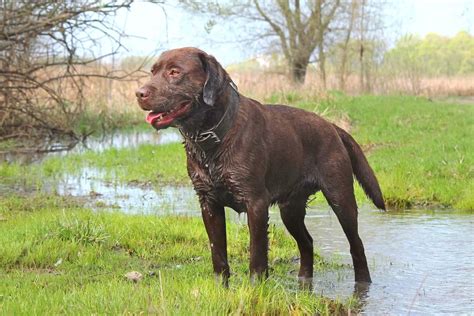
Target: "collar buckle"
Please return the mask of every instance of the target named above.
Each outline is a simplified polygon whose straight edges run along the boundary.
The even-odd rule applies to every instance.
[[[206,131],[198,134],[197,136],[196,134],[196,141],[198,142],[202,142],[208,140],[206,139],[210,139],[214,140],[214,143],[219,143],[222,141],[214,131],[210,130],[211,131]]]

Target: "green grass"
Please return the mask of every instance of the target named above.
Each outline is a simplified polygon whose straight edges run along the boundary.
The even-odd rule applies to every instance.
[[[188,181],[186,167],[186,160],[184,152],[183,145],[179,143],[173,143],[160,146],[150,145],[142,145],[136,149],[109,149],[99,153],[90,151],[83,154],[71,155],[67,159],[61,158],[50,159],[44,162],[41,167],[48,175],[56,175],[65,171],[71,173],[77,171],[77,166],[86,166],[100,169],[106,172],[105,177],[109,180],[116,180],[124,182],[181,183]]]
[[[337,94],[327,99],[315,100],[299,95],[294,91],[283,95],[275,94],[266,102],[292,101],[294,105],[320,114],[330,119],[348,118],[352,127],[351,133],[364,148],[370,163],[377,175],[387,202],[392,208],[403,209],[414,207],[444,207],[470,211],[474,210],[474,141],[474,106],[435,102],[423,98],[396,96],[371,96],[349,97]],[[107,180],[129,183],[148,183],[159,185],[163,183],[188,183],[185,154],[181,144],[172,144],[163,146],[143,145],[135,149],[110,149],[100,153],[91,152],[48,159],[42,163],[25,167],[17,164],[0,164],[0,174],[1,182],[8,185],[29,186],[32,190],[41,188],[45,178],[53,178],[66,173],[78,172],[81,167],[91,167],[103,171]],[[362,203],[368,202],[361,189],[357,185],[356,192],[358,200]],[[316,203],[323,203],[323,198],[319,194],[316,199]]]
[[[130,216],[111,212],[95,212],[82,208],[77,202],[54,196],[40,196],[24,197],[13,196],[0,199],[0,306],[0,314],[6,315],[55,314],[131,314],[150,313],[176,315],[217,314],[333,314],[355,307],[355,301],[337,302],[297,289],[295,274],[288,271],[298,269],[291,259],[297,252],[294,242],[283,230],[272,226],[270,230],[270,259],[272,263],[271,279],[252,287],[248,281],[248,234],[246,225],[228,224],[229,252],[232,273],[230,289],[226,289],[216,284],[212,272],[209,246],[203,224],[199,218],[183,217]],[[316,256],[316,270],[321,272],[328,269],[337,269],[339,265]],[[143,279],[135,284],[123,277],[129,271],[138,271],[143,274]]]
[[[41,190],[46,179],[53,180],[65,174],[78,174],[85,166],[102,172],[101,179],[109,181],[115,181],[127,183],[150,183],[154,184],[173,183],[189,183],[186,168],[186,160],[183,145],[178,143],[173,143],[160,146],[150,145],[142,145],[137,148],[111,149],[100,152],[89,151],[82,154],[72,154],[65,157],[50,157],[39,164],[23,165],[16,163],[9,164],[5,163],[0,164],[0,184],[25,187],[29,190]]]

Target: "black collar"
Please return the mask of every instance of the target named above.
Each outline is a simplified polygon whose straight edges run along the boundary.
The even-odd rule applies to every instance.
[[[211,128],[204,131],[198,131],[193,134],[191,133],[187,133],[180,129],[179,130],[185,139],[196,145],[204,152],[217,146],[222,142],[224,137],[233,124],[234,120],[239,108],[239,95],[237,87],[233,81],[229,81],[229,84],[232,89],[235,95],[230,97],[231,99],[226,109],[219,122]]]

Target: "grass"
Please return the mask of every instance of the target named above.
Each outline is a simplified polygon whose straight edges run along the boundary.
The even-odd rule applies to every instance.
[[[370,93],[378,95],[407,94],[434,98],[467,96],[468,97],[474,95],[474,87],[472,83],[474,79],[474,74],[447,76],[438,76],[432,77],[419,74],[392,74],[378,72],[380,73],[374,73],[370,83]],[[303,86],[295,88],[295,84],[291,82],[287,73],[282,69],[263,69],[259,66],[252,69],[246,69],[238,66],[236,67],[229,67],[229,73],[241,91],[245,94],[259,100],[265,99],[277,92],[286,94],[294,91],[301,95],[324,95],[325,93],[319,72],[316,67],[312,66],[308,67],[306,77]],[[360,95],[367,92],[361,88],[359,76],[355,74],[350,74],[345,80],[344,93],[351,95]],[[328,90],[340,89],[340,85],[338,76],[328,70],[326,86]]]
[[[274,262],[270,279],[260,284],[253,286],[248,283],[248,233],[245,225],[228,224],[229,252],[232,273],[230,290],[216,285],[212,275],[209,246],[202,222],[199,218],[168,216],[162,217],[140,215],[132,216],[110,212],[95,212],[82,208],[80,203],[55,196],[37,196],[25,197],[12,196],[0,198],[0,311],[3,315],[31,314],[152,314],[188,315],[201,314],[320,314],[325,315],[341,313],[355,306],[355,301],[338,302],[304,291],[297,290],[295,274],[288,272],[297,268],[291,258],[298,253],[293,241],[281,228],[270,227],[270,261]],[[339,265],[316,256],[316,270],[338,269]],[[142,280],[135,283],[123,277],[129,271],[139,271],[143,276]]]
[[[152,145],[142,145],[136,149],[132,148],[118,149],[111,148],[100,153],[90,151],[83,154],[73,155],[67,158],[56,158],[47,160],[39,167],[43,173],[49,176],[56,176],[64,172],[73,173],[78,170],[77,167],[82,166],[97,168],[105,171],[105,178],[109,180],[117,180],[123,182],[137,182],[141,183],[145,182],[158,183],[182,183],[188,181],[186,167],[186,162],[184,152],[183,145],[178,143],[173,143],[160,146]]]
[[[99,134],[109,132],[118,129],[124,129],[130,126],[139,125],[143,120],[143,113],[137,110],[132,110],[126,111],[122,109],[122,111],[112,111],[104,105],[100,108],[88,109],[80,114],[74,123],[73,130],[76,135],[80,135]],[[131,110],[135,108],[130,106]]]
[[[469,211],[474,210],[474,168],[474,143],[471,136],[474,132],[474,107],[470,105],[459,105],[450,103],[434,102],[424,98],[396,96],[371,96],[349,97],[335,93],[328,98],[316,99],[293,92],[274,94],[264,101],[272,103],[292,103],[302,108],[319,113],[329,119],[349,124],[352,134],[365,150],[371,165],[375,171],[387,201],[391,208],[402,209],[417,207],[443,207]],[[0,165],[0,176],[4,184],[29,186],[32,190],[41,188],[45,178],[54,178],[66,173],[76,173],[83,167],[97,168],[102,171],[107,180],[128,183],[147,183],[157,185],[164,183],[189,183],[186,170],[185,154],[181,144],[170,144],[161,146],[143,145],[134,149],[109,149],[102,152],[89,152],[61,157],[53,157],[40,164],[25,166],[13,163]],[[362,203],[368,202],[361,189],[357,185],[356,192],[358,200]],[[319,194],[315,200],[318,204],[324,200]]]

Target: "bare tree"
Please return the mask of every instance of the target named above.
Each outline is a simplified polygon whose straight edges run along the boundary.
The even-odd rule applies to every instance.
[[[207,14],[211,13],[217,17],[236,17],[259,23],[257,27],[253,29],[251,40],[259,40],[260,44],[265,39],[276,39],[279,45],[280,51],[284,56],[288,64],[292,80],[300,84],[304,82],[307,69],[315,50],[319,48],[319,55],[320,69],[325,79],[324,56],[323,44],[325,35],[331,31],[330,26],[336,17],[341,0],[319,0],[311,1],[287,0],[265,1],[260,0],[242,1],[234,1],[226,5],[220,5],[214,2],[204,4],[195,0],[180,0],[183,6],[189,9]]]
[[[347,0],[342,3],[338,22],[331,34],[332,43],[329,48],[331,52],[330,62],[333,70],[338,74],[338,89],[345,90],[347,77],[351,74],[356,74],[358,81],[359,91],[367,92],[372,90],[377,68],[382,61],[382,56],[385,48],[384,39],[384,32],[386,28],[384,16],[384,10],[387,4],[387,0]]]
[[[355,22],[356,22],[356,15],[358,7],[358,0],[351,0],[347,11],[348,15],[347,22],[347,27],[344,33],[340,46],[341,54],[340,65],[338,70],[339,84],[339,89],[343,91],[345,89],[345,85],[350,52],[349,53],[350,45],[350,40],[351,40]]]
[[[84,79],[94,77],[118,79],[125,78],[127,74],[116,72],[112,70],[106,71],[101,70],[99,61],[115,54],[122,48],[121,39],[124,35],[113,23],[109,17],[115,15],[118,10],[129,7],[133,0],[114,1],[88,0],[52,1],[46,0],[24,1],[0,1],[0,139],[27,135],[42,134],[46,131],[50,134],[58,133],[75,135],[72,126],[84,108],[83,94],[85,87]],[[108,46],[112,47],[108,53],[102,53],[97,47],[104,41],[109,41]]]
[[[358,48],[359,64],[359,79],[360,91],[369,92],[372,90],[374,71],[376,65],[377,51],[381,43],[380,38],[382,37],[385,27],[382,15],[383,8],[386,4],[386,1],[380,0],[353,0],[356,4],[356,25],[355,32],[358,39],[356,39]]]
[[[330,1],[316,0],[315,3],[308,2],[303,13],[299,0],[295,0],[291,5],[289,1],[280,0],[276,1],[276,9],[266,11],[259,3],[259,1],[254,0],[254,4],[258,12],[263,19],[271,28],[280,41],[282,51],[289,65],[292,79],[297,83],[303,83],[305,78],[307,67],[314,50],[318,47],[320,52],[319,56],[321,69],[323,78],[325,77],[324,62],[324,52],[322,48],[324,37],[340,3],[340,0]],[[267,12],[275,12],[276,14],[271,15]]]

